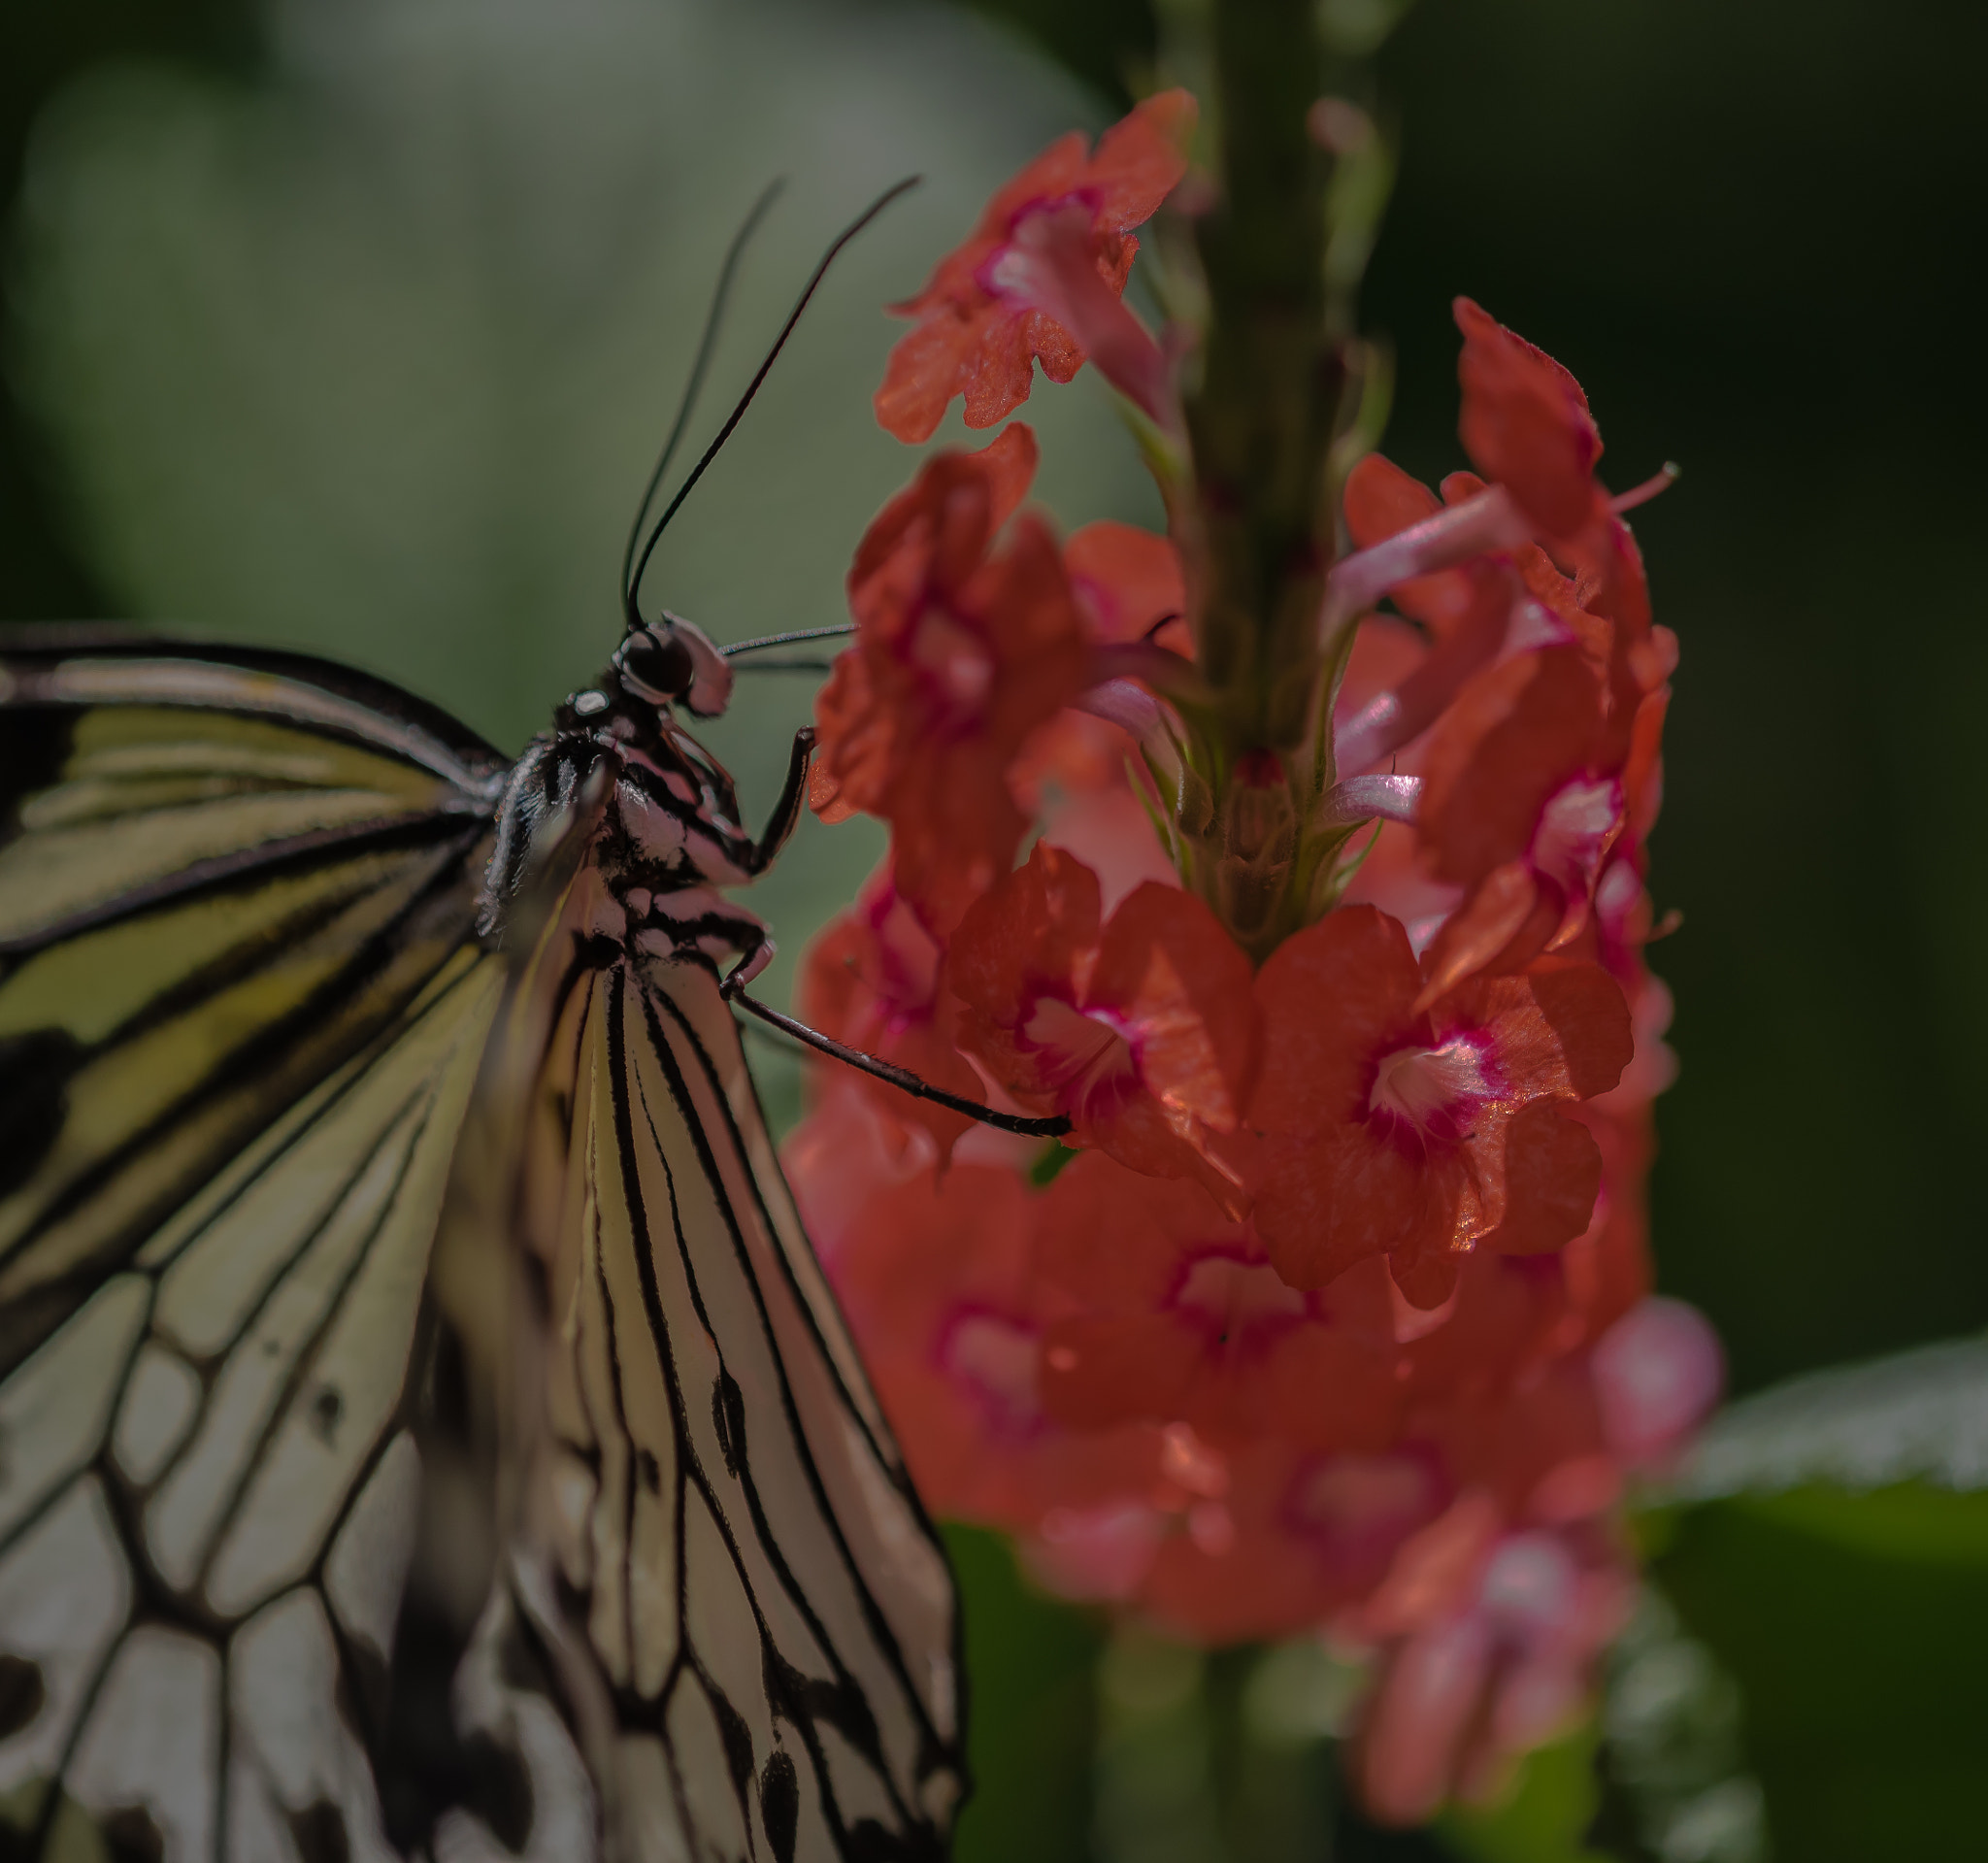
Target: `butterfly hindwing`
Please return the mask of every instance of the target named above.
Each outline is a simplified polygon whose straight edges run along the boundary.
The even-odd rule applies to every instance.
[[[539,1078],[527,1090],[493,1053],[497,1116],[535,1107],[533,1128],[483,1153],[514,1158],[519,1175],[483,1208],[490,1223],[512,1210],[521,1286],[468,1323],[495,1329],[483,1354],[521,1378],[511,1421],[511,1464],[521,1471],[508,1562],[507,1631],[548,1651],[547,1680],[600,1787],[607,1843],[627,1859],[712,1855],[793,1859],[938,1855],[962,1785],[952,1583],[792,1209],[712,971],[589,936],[583,898],[536,957],[541,1009],[516,1022]],[[516,1697],[486,1707],[493,1727],[517,1711]]]

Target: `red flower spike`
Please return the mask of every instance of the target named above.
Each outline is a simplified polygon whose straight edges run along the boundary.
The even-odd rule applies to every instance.
[[[811,803],[826,820],[862,809],[891,822],[897,885],[930,930],[944,937],[975,897],[1010,868],[1026,826],[1009,787],[1009,767],[1028,735],[1078,694],[1086,677],[1084,627],[1053,539],[1040,521],[1018,518],[1004,552],[991,553],[995,534],[1025,491],[1036,462],[1034,436],[1018,424],[979,453],[943,452],[926,461],[913,484],[887,504],[861,543],[847,584],[858,635],[816,698],[819,749],[811,781]]]
[[[983,1095],[983,1083],[959,1054],[942,1020],[944,1003],[943,951],[895,890],[886,868],[868,884],[853,910],[833,920],[807,949],[798,985],[798,1014],[820,1032],[906,1069],[958,1096],[978,1101]],[[847,1077],[857,1091],[867,1094],[899,1131],[922,1130],[932,1139],[942,1167],[973,1122],[965,1115],[910,1095],[875,1077],[851,1071]]]
[[[1076,132],[1057,141],[995,195],[969,240],[941,261],[919,295],[892,309],[917,324],[893,349],[875,405],[880,425],[911,444],[930,438],[953,396],[964,394],[966,423],[974,428],[993,425],[1028,397],[1036,361],[1052,381],[1068,382],[1092,352],[1113,382],[1159,418],[1165,366],[1157,347],[1119,301],[1139,244],[1131,230],[1148,219],[1186,172],[1185,147],[1197,114],[1193,98],[1176,88],[1146,99],[1103,137],[1089,157]]]
[[[1572,539],[1607,513],[1606,497],[1592,476],[1604,449],[1584,393],[1571,373],[1537,348],[1499,323],[1470,299],[1459,297],[1453,309],[1465,341],[1458,370],[1464,398],[1459,431],[1466,450],[1486,478],[1505,486],[1543,535]]]
[[[1256,1225],[1280,1274],[1296,1287],[1321,1287],[1369,1255],[1386,1253],[1396,1282],[1414,1306],[1432,1310],[1451,1295],[1462,1261],[1478,1246],[1525,1253],[1563,1246],[1587,1228],[1602,1169],[1593,1136],[1561,1115],[1560,1104],[1588,1098],[1614,1085],[1634,1051],[1628,1011],[1619,987],[1599,966],[1548,962],[1525,976],[1479,980],[1421,1009],[1423,975],[1400,923],[1370,907],[1346,907],[1285,942],[1256,978],[1265,1047],[1249,1119],[1268,1141],[1253,1181]]]
[[[1069,854],[1040,842],[1026,864],[978,902],[961,922],[950,947],[950,984],[962,1003],[959,1043],[1024,1108],[1071,1116],[1074,1142],[1102,1149],[1137,1171],[1167,1178],[1193,1177],[1227,1206],[1237,1204],[1235,1174],[1209,1150],[1210,1136],[1235,1130],[1253,1057],[1255,1029],[1248,962],[1203,902],[1177,888],[1145,882],[1103,924],[1097,877]]]

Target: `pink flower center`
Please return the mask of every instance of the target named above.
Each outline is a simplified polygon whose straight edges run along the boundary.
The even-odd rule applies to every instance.
[[[1624,799],[1620,782],[1609,780],[1576,780],[1562,786],[1544,805],[1530,855],[1536,869],[1558,882],[1569,895],[1586,894],[1620,828]]]
[[[1040,1057],[1044,1077],[1061,1105],[1094,1119],[1141,1091],[1137,1058],[1126,1036],[1100,1015],[1082,1012],[1062,999],[1045,996],[1036,1001],[1020,1031],[1022,1039]]]
[[[1304,1294],[1286,1284],[1268,1262],[1248,1262],[1228,1254],[1210,1252],[1192,1261],[1173,1297],[1173,1305],[1207,1330],[1210,1343],[1232,1353],[1265,1343],[1304,1317],[1308,1307]]]
[[[1336,1456],[1310,1469],[1296,1486],[1292,1506],[1299,1520],[1341,1538],[1377,1532],[1384,1538],[1395,1538],[1434,1516],[1440,1506],[1435,1478],[1421,1461],[1401,1455],[1367,1455],[1347,1453]]]
[[[1549,1636],[1567,1625],[1578,1603],[1578,1574],[1569,1553],[1555,1537],[1541,1532],[1524,1532],[1508,1537],[1493,1554],[1480,1580],[1480,1604],[1493,1628],[1505,1639],[1521,1646]]]
[[[1403,1048],[1381,1058],[1369,1098],[1369,1113],[1387,1115],[1426,1138],[1455,1138],[1463,1131],[1475,1105],[1494,1095],[1486,1048],[1479,1037],[1458,1035],[1436,1048]]]
[[[945,1371],[969,1388],[984,1408],[995,1427],[1016,1434],[1026,1433],[1042,1419],[1038,1394],[1038,1341],[1033,1331],[990,1314],[971,1314],[958,1320],[952,1327],[941,1352]]]
[[[938,722],[951,732],[965,731],[977,723],[984,714],[998,667],[985,640],[944,607],[933,605],[922,610],[911,639],[908,660],[920,677]]]
[[[1093,198],[1086,190],[1032,201],[1017,211],[1011,222],[1009,236],[978,268],[975,278],[985,292],[1016,308],[1042,309],[1055,316],[1065,294],[1057,289],[1055,260],[1068,249],[1091,263],[1089,250],[1096,214]]]

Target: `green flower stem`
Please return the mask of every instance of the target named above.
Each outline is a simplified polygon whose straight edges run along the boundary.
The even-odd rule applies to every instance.
[[[1322,640],[1318,615],[1338,546],[1339,490],[1354,458],[1371,444],[1386,395],[1382,357],[1353,333],[1352,298],[1392,173],[1389,150],[1370,117],[1342,98],[1314,117],[1320,96],[1349,88],[1347,46],[1333,39],[1317,0],[1174,0],[1171,23],[1194,32],[1193,61],[1205,73],[1216,197],[1194,223],[1202,332],[1199,375],[1184,403],[1194,483],[1162,485],[1197,580],[1198,657],[1209,696],[1183,709],[1186,764],[1212,804],[1201,820],[1177,822],[1183,875],[1257,960],[1335,902],[1356,857],[1343,823],[1320,824],[1319,802],[1335,781],[1328,721],[1347,640]]]
[[[1197,226],[1209,304],[1202,382],[1186,406],[1196,463],[1199,516],[1209,575],[1200,647],[1206,674],[1223,696],[1221,733],[1233,749],[1295,750],[1307,737],[1316,657],[1312,625],[1333,553],[1333,537],[1320,491],[1344,379],[1342,359],[1325,327],[1328,157],[1307,132],[1307,113],[1320,92],[1323,62],[1310,0],[1214,0],[1209,16],[1219,142],[1220,200]]]

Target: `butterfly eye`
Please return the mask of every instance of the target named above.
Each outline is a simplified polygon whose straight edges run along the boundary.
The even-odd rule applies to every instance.
[[[646,627],[628,636],[615,657],[622,683],[633,694],[657,703],[676,702],[687,694],[696,674],[691,649],[673,631],[661,635]]]

